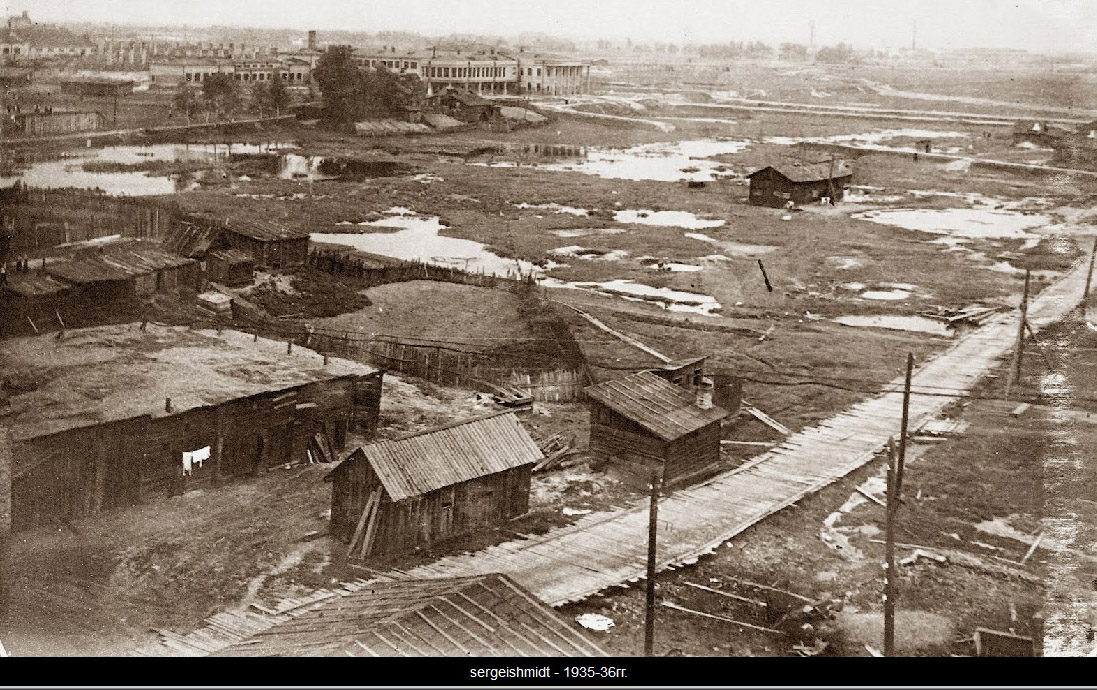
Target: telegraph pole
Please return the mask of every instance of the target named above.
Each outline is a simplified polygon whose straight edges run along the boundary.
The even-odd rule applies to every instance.
[[[649,657],[653,656],[654,636],[655,596],[656,556],[658,508],[658,498],[660,487],[659,471],[654,471],[651,475],[648,541],[647,570],[645,620],[644,656]]]
[[[1027,318],[1027,310],[1030,280],[1030,270],[1026,269],[1023,293],[1020,305],[1020,315],[1015,350],[1010,375],[1007,381],[1006,396],[1008,397],[1013,386],[1019,383],[1021,372],[1024,344],[1024,337]]]
[[[1093,249],[1091,250],[1091,254],[1085,286],[1082,299],[1083,316],[1086,312],[1086,308],[1089,296],[1092,277],[1094,270],[1095,259],[1097,259],[1097,237],[1095,237]]]
[[[10,535],[12,524],[12,506],[11,487],[13,454],[11,436],[7,428],[0,426],[0,631],[7,633],[10,627],[12,606],[10,602],[12,573],[9,564]]]
[[[884,655],[888,657],[895,656],[894,633],[895,606],[898,596],[898,575],[895,569],[895,539],[896,513],[901,502],[901,495],[903,472],[905,461],[906,438],[908,433],[909,411],[913,365],[913,354],[908,352],[904,389],[900,435],[897,458],[894,446],[890,439],[888,445],[888,463],[885,514],[885,561],[884,626]]]

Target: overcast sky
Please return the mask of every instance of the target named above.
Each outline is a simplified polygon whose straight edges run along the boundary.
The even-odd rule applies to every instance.
[[[786,41],[808,43],[808,20],[815,20],[817,45],[851,42],[855,47],[909,47],[913,22],[917,20],[918,47],[941,49],[975,47],[1017,48],[1062,52],[1097,50],[1097,0],[5,0],[10,14],[28,10],[35,21],[90,21],[141,24],[232,25],[323,30],[342,29],[354,31],[405,30],[431,35],[444,35],[456,32],[510,35],[523,31],[539,31],[564,37],[676,42],[697,41],[759,40],[774,44]]]

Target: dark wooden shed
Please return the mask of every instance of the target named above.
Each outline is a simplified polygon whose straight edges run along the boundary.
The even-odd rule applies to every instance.
[[[4,419],[15,441],[17,463],[13,468],[13,523],[17,530],[87,517],[103,511],[263,472],[287,464],[309,462],[308,450],[319,436],[322,448],[342,445],[351,426],[370,434],[377,424],[383,374],[371,367],[296,347],[288,354],[285,344],[234,331],[199,331],[186,328],[134,323],[66,331],[64,338],[48,335],[0,340],[0,371],[35,373],[9,397]]]
[[[852,179],[853,169],[847,162],[835,160],[816,163],[786,163],[765,167],[747,175],[750,181],[749,200],[752,205],[783,207],[790,201],[800,205],[818,201],[821,197],[829,196],[835,201],[841,200]]]
[[[704,472],[720,460],[721,421],[729,414],[720,407],[701,408],[696,402],[696,394],[649,372],[644,371],[619,379],[586,388],[590,404],[590,455],[597,459],[621,464],[624,471],[638,473],[661,468],[664,484],[671,485],[681,483]]]
[[[250,284],[253,279],[255,262],[250,255],[238,250],[228,249],[210,251],[206,258],[207,280],[229,286],[238,286]]]
[[[44,271],[52,277],[73,285],[85,295],[106,300],[129,296],[143,296],[183,289],[197,290],[199,273],[197,261],[171,253],[155,243],[144,241],[126,241],[107,244],[97,248],[80,250],[62,260],[46,264]]]
[[[505,521],[528,511],[532,465],[544,456],[512,412],[503,412],[449,425],[396,440],[381,441],[361,447],[327,476],[332,483],[331,534],[337,538],[352,543],[351,553],[379,560]]]
[[[219,242],[230,248],[249,254],[257,264],[277,268],[302,265],[308,263],[309,235],[308,231],[279,227],[246,227],[239,225],[222,228],[219,238]]]
[[[496,114],[497,108],[491,101],[473,93],[452,88],[450,88],[426,98],[430,111],[444,114],[466,122],[478,122],[492,120]]]
[[[702,356],[670,361],[658,367],[648,370],[659,377],[685,389],[694,391],[699,390],[703,387],[704,371],[705,363],[707,358]]]

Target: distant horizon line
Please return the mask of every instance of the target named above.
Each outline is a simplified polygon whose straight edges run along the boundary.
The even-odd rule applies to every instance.
[[[34,24],[50,24],[58,26],[87,25],[101,27],[128,27],[146,29],[172,29],[195,30],[242,29],[255,31],[298,32],[306,36],[311,31],[350,34],[379,35],[387,32],[407,34],[430,40],[442,40],[460,37],[507,40],[515,40],[522,34],[529,34],[562,41],[583,42],[611,41],[620,43],[629,42],[640,45],[655,44],[686,46],[721,45],[745,42],[758,42],[775,47],[785,44],[808,46],[805,42],[795,40],[769,41],[758,38],[737,38],[720,41],[663,41],[652,39],[634,39],[630,37],[596,37],[562,34],[554,34],[533,30],[520,32],[516,34],[498,34],[467,32],[457,32],[443,35],[425,34],[409,29],[386,28],[373,30],[338,28],[302,28],[287,26],[261,26],[241,24],[155,24],[74,19],[65,21],[45,22],[35,21]],[[916,51],[955,53],[988,51],[993,52],[1017,52],[1046,56],[1097,56],[1097,49],[1091,50],[1044,51],[1024,48],[976,46],[946,48],[920,47]],[[839,41],[834,43],[822,44],[815,48],[846,44],[855,50],[880,50],[911,51],[907,45],[858,47],[854,42]],[[5,15],[10,19],[21,15]]]

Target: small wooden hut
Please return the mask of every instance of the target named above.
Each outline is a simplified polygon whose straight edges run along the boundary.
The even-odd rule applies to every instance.
[[[351,544],[351,555],[381,559],[506,521],[528,510],[532,466],[544,456],[512,412],[502,412],[445,426],[399,439],[368,444],[355,451],[326,477],[332,482],[331,535]]]

